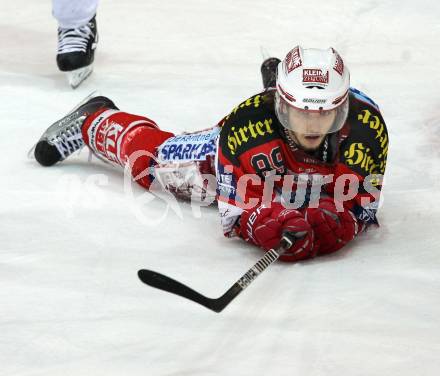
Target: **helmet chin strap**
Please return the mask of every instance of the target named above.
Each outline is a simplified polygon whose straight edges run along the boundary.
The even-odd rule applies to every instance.
[[[284,133],[288,142],[289,147],[293,150],[302,149],[302,148],[295,135],[294,132],[285,128],[284,129]]]

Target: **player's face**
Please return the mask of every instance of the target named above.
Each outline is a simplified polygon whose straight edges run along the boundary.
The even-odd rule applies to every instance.
[[[313,112],[301,110],[289,107],[288,112],[288,120],[294,130],[290,131],[294,136],[300,147],[308,151],[312,151],[316,149],[320,146],[328,132],[331,128],[337,116],[337,111],[333,110],[317,112]]]

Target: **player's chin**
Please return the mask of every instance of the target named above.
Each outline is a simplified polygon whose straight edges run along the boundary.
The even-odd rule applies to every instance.
[[[301,147],[307,151],[313,151],[317,149],[321,144],[324,139],[324,135],[302,135],[300,138],[300,143]]]

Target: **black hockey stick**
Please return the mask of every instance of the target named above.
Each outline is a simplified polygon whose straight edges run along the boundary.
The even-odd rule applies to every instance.
[[[175,294],[193,301],[200,304],[213,311],[220,312],[240,293],[254,281],[258,275],[262,273],[267,267],[273,263],[284,253],[291,247],[296,239],[294,234],[289,233],[285,233],[282,238],[278,247],[269,251],[254,265],[232,286],[224,294],[218,298],[209,298],[199,293],[185,285],[171,278],[151,270],[144,269],[138,270],[138,275],[141,281],[146,284],[159,289]]]

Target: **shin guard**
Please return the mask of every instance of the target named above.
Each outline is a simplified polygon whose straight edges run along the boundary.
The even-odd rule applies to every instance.
[[[88,117],[82,128],[83,137],[85,142],[98,157],[117,165],[124,167],[130,161],[131,165],[132,175],[135,178],[151,167],[154,166],[157,149],[164,141],[173,136],[172,133],[161,131],[155,122],[145,117],[131,114],[111,109],[103,109]],[[152,184],[148,174],[137,181],[138,183],[147,188]],[[133,154],[136,158],[132,158]]]

